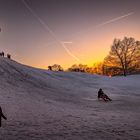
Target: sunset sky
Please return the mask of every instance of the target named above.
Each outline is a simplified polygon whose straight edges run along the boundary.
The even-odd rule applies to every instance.
[[[0,0],[0,27],[2,30],[0,33],[0,51],[11,54],[13,59],[19,62],[32,66],[42,68],[47,68],[48,65],[59,64],[66,68],[72,65],[72,64],[79,63],[91,65],[96,62],[102,61],[104,57],[108,54],[109,50],[114,38],[122,38],[125,36],[129,37],[133,37],[138,40],[140,40],[140,0]]]

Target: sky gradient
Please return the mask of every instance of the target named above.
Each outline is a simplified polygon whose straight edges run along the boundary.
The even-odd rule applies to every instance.
[[[139,9],[140,1],[138,0],[73,0],[0,0],[0,26],[2,30],[0,34],[0,51],[5,51],[5,53],[10,53],[14,59],[22,63],[32,66],[42,68],[47,68],[48,65],[59,64],[66,68],[72,65],[72,64],[79,63],[91,65],[95,62],[102,61],[104,57],[108,54],[109,50],[114,38],[123,38],[124,36],[133,37],[140,41],[140,7]]]

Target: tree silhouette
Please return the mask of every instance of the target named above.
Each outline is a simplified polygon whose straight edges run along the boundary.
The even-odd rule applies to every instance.
[[[122,40],[118,39],[114,39],[113,44],[112,43],[111,49],[108,55],[104,60],[104,65],[106,65],[112,67],[117,67],[121,69],[122,69],[123,73],[124,77],[125,76],[130,72],[134,70],[136,70],[137,65],[140,63],[140,41],[136,41],[135,39],[130,37],[131,38],[124,37],[124,39]]]
[[[76,65],[78,64],[73,64],[69,69],[68,67],[68,71],[75,72],[87,72],[88,68],[88,66],[86,65],[80,64]]]
[[[51,70],[52,72],[52,66],[48,66],[48,70]]]
[[[51,66],[48,66],[48,70],[57,71],[63,71],[63,70],[62,66],[58,65],[59,64],[55,64]]]

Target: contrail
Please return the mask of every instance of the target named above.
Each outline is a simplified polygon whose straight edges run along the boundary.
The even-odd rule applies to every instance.
[[[55,34],[49,26],[37,15],[31,7],[27,4],[25,0],[22,0],[22,2],[24,5],[31,13],[39,22],[45,29],[48,33],[49,30],[49,32],[55,40],[57,42],[59,43],[57,44],[60,44],[68,54],[76,60],[76,61],[80,62],[80,59],[73,54],[65,45],[65,43],[61,42],[56,36]]]
[[[117,17],[109,20],[97,25],[91,27],[85,30],[74,33],[73,35],[80,34],[85,32],[89,32],[87,31],[92,29],[90,28],[98,28],[103,26],[117,21],[125,18],[134,14],[134,12],[130,12],[130,13]]]
[[[134,12],[130,12],[132,13],[129,13],[125,15],[112,19],[108,21],[107,21],[95,26],[96,27],[100,27],[110,23],[113,23],[114,22],[122,19],[134,14]]]
[[[76,61],[80,62],[80,59],[71,53],[71,52],[65,45],[66,42],[61,42],[61,43],[63,47],[69,55],[75,59]]]
[[[64,44],[72,44],[74,42],[67,41],[63,41]]]

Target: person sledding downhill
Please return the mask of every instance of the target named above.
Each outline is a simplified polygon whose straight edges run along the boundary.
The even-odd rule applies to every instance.
[[[112,101],[112,99],[111,99],[105,94],[101,88],[100,88],[98,92],[98,100],[101,99],[103,99],[105,101]]]
[[[0,106],[0,128],[1,126],[2,119],[3,117],[6,121],[7,119],[4,115]]]

